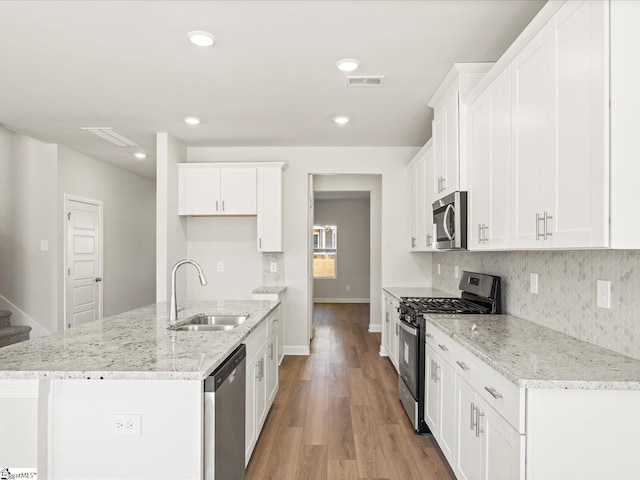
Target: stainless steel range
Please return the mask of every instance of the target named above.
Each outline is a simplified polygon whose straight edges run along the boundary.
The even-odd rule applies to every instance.
[[[460,298],[410,297],[402,297],[399,308],[400,318],[399,357],[399,394],[401,402],[417,433],[430,433],[424,419],[424,410],[425,392],[424,383],[425,377],[424,314],[501,314],[501,278],[496,276],[463,271],[459,286],[462,293]]]

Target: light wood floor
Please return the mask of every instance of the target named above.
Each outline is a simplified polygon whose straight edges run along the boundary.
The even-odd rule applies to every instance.
[[[315,309],[316,334],[311,346],[312,354],[308,357],[286,356],[281,365],[279,390],[247,469],[246,480],[334,479],[453,480],[431,439],[415,435],[398,399],[396,372],[388,359],[379,356],[380,334],[368,333],[369,304],[317,304]]]

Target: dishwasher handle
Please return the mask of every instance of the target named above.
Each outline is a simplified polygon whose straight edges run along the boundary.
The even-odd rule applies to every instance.
[[[230,377],[235,377],[236,368],[246,359],[246,348],[245,344],[242,344],[236,348],[210,376],[205,380],[204,389],[205,392],[214,392]]]

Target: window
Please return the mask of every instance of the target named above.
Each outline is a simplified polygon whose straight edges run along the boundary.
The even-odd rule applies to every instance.
[[[313,235],[314,248],[313,257],[313,274],[314,278],[336,278],[337,268],[337,225],[326,225],[324,226],[314,226]]]

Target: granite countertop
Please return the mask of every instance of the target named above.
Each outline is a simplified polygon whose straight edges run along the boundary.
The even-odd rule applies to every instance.
[[[428,287],[385,287],[382,289],[399,300],[403,297],[443,297],[445,298],[458,297],[461,295],[454,295],[443,291]]]
[[[168,305],[163,303],[146,306],[117,315],[0,349],[0,379],[157,379],[202,380],[212,373],[215,369],[280,302],[261,300],[248,300],[197,302],[178,313],[178,322],[198,313],[247,313],[251,316],[240,326],[230,331],[168,331]]]
[[[287,288],[286,286],[267,286],[263,285],[256,288],[251,291],[252,294],[279,294],[285,292]]]
[[[526,388],[588,389],[617,390],[640,390],[640,360],[635,359],[575,338],[540,325],[509,315],[430,315],[425,315],[425,319],[456,340],[468,350],[518,386]]]

